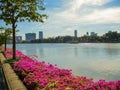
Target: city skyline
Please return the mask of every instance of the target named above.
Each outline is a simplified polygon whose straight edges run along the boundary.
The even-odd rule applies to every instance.
[[[40,31],[36,33],[31,33],[29,32],[24,34],[25,35],[25,38],[23,39],[23,37],[22,36],[19,36],[17,35],[16,37],[18,37],[18,38],[21,37],[22,38],[22,40],[25,40],[28,41],[28,40],[26,40],[27,37],[26,37],[26,35],[28,35],[28,38],[30,36],[31,37],[31,35],[33,35],[34,34],[35,35],[33,40],[36,40],[36,39],[47,39],[47,38],[55,38],[55,37],[47,37],[47,38],[44,38],[44,32],[43,31]],[[96,33],[96,32],[87,32],[83,34],[82,36],[81,36],[78,34],[78,30],[73,30],[73,32],[72,35],[66,35],[66,36],[71,36],[72,37],[72,36],[78,38],[78,37],[82,37],[82,36],[91,36],[91,35],[98,35],[99,36],[99,33]],[[101,35],[101,36],[109,32],[112,32],[112,31],[109,31]],[[56,37],[58,37],[57,35]],[[117,31],[114,31],[117,32]],[[59,35],[60,36],[60,35]],[[65,35],[64,35],[65,36]],[[38,37],[37,36],[38,36]]]
[[[73,36],[73,31],[76,30],[78,31],[78,37],[83,35],[87,32],[95,32],[101,35],[109,31],[116,31],[120,32],[120,17],[119,19],[120,13],[120,0],[45,0],[45,5],[44,3],[46,10],[43,12],[46,13],[48,15],[48,19],[42,24],[40,23],[36,23],[30,22],[32,23],[26,22],[18,23],[18,25],[17,29],[21,31],[16,34],[23,37],[24,40],[25,38],[25,33],[29,33],[27,32],[34,33],[38,33],[39,31],[43,31],[44,33],[45,38],[50,37],[62,36],[69,35]],[[0,19],[0,25],[6,27],[4,23]],[[37,34],[37,38],[39,37]]]
[[[26,40],[26,34],[35,34],[35,36],[36,34],[35,39],[46,39],[43,37],[43,33],[45,32],[41,31],[34,33],[32,33],[28,32],[30,33],[25,33],[25,39],[22,40]],[[78,30],[73,30],[73,31],[72,35],[65,35],[68,36],[73,36],[77,38],[79,36],[80,37],[79,33],[78,35]],[[86,36],[97,34],[95,35],[99,34],[95,32],[87,32],[83,34],[83,36],[88,35]],[[56,37],[58,37],[57,35]],[[107,32],[106,31],[106,33],[107,33]],[[90,33],[90,34],[89,35],[89,33]],[[59,34],[59,36],[60,36],[60,35]],[[48,36],[48,38],[49,38],[49,37]],[[50,38],[51,38],[51,37],[50,36]]]

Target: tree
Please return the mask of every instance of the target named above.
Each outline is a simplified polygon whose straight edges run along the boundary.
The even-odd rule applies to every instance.
[[[0,29],[1,33],[0,34],[0,45],[3,45],[3,43],[5,48],[4,49],[6,52],[7,41],[9,40],[10,36],[12,33],[12,29],[10,28],[6,28],[6,29],[2,27]]]
[[[0,27],[0,46],[4,44],[4,28],[2,27]]]
[[[44,22],[43,19],[47,17],[45,14],[40,14],[39,12],[44,10],[45,8],[43,6],[43,0],[0,0],[0,19],[4,21],[7,25],[11,25],[12,27],[13,43],[13,59],[17,58],[16,57],[16,45],[15,34],[16,36],[15,31],[17,26],[17,22],[24,22],[26,20],[30,22],[30,21],[37,22]]]
[[[10,36],[12,33],[12,29],[11,28],[7,28],[6,30],[5,28],[5,33],[4,34],[5,38],[4,42],[5,40],[4,45],[5,43],[5,50],[6,52],[7,42],[9,40]]]
[[[106,33],[103,35],[104,40],[106,41],[104,42],[112,43],[119,42],[120,38],[119,32],[118,34],[117,31],[110,31]]]

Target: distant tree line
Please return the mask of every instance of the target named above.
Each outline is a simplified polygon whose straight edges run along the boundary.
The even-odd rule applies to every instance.
[[[88,36],[83,36],[78,38],[79,42],[86,42],[90,43],[88,42],[93,43],[120,43],[120,33],[119,33],[116,31],[110,31],[106,33],[101,36],[97,36],[97,34]]]
[[[119,33],[116,31],[110,31],[106,33],[101,36],[96,35],[98,34],[90,35],[86,35],[79,37],[75,38],[77,37],[71,36],[62,36],[52,37],[44,39],[38,39],[30,41],[30,43],[120,43],[120,33]],[[26,43],[26,41],[22,42],[25,43]]]

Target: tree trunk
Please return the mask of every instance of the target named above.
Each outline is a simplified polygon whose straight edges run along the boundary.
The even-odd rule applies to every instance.
[[[6,51],[7,43],[6,42],[7,42],[6,38],[7,39],[5,35],[5,51]]]
[[[16,43],[15,32],[16,26],[15,28],[15,24],[14,22],[12,26],[13,32],[13,59],[16,59]]]

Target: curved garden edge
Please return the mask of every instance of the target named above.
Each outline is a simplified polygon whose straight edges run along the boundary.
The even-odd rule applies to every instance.
[[[4,74],[8,87],[9,90],[27,90],[23,83],[16,74],[12,68],[10,64],[6,63],[2,63],[5,61],[5,58],[3,54],[1,52],[0,54],[0,61],[2,64],[2,66]]]

